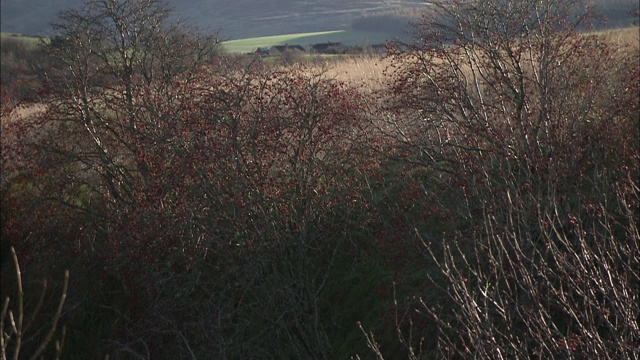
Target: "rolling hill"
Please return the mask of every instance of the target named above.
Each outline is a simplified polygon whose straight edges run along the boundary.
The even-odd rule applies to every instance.
[[[423,1],[417,0],[251,0],[171,0],[167,2],[175,9],[175,16],[183,21],[192,23],[205,30],[218,31],[224,39],[236,39],[269,35],[336,30],[348,28],[354,18],[370,12],[378,12],[410,7],[415,8],[423,6]],[[46,35],[49,30],[49,24],[55,21],[57,13],[68,8],[81,6],[83,0],[1,0],[1,31],[37,35]]]
[[[377,14],[402,10],[405,14],[413,12],[418,13],[429,1],[417,0],[232,0],[167,0],[174,9],[176,18],[195,25],[206,31],[219,31],[222,38],[229,40],[274,35],[340,30],[346,30],[350,28],[354,20],[370,14]],[[68,8],[81,6],[84,0],[1,0],[0,5],[0,31],[36,35],[49,35],[50,23],[55,21],[57,13]],[[638,6],[636,0],[589,0],[601,8],[602,12],[608,15],[610,25],[623,26],[633,21],[627,13]],[[398,34],[387,34],[391,37]]]

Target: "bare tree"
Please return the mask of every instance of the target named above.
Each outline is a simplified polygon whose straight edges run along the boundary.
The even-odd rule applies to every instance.
[[[441,304],[424,302],[422,308],[439,328],[440,356],[470,358],[585,358],[599,356],[614,358],[635,358],[640,337],[638,298],[640,292],[638,216],[638,91],[637,49],[619,48],[596,35],[581,33],[593,17],[588,8],[579,0],[451,0],[431,2],[429,11],[417,27],[419,35],[412,47],[395,53],[397,68],[390,107],[393,112],[379,128],[395,141],[405,161],[422,169],[421,183],[426,199],[437,198],[437,205],[430,209],[446,212],[448,221],[437,236],[416,229],[431,254],[427,261],[434,262],[447,281],[439,284],[447,299]]]
[[[144,135],[138,129],[140,122],[159,122],[171,117],[167,112],[179,98],[179,85],[190,81],[217,51],[218,39],[214,36],[200,36],[195,29],[170,22],[171,10],[160,0],[88,0],[82,9],[65,11],[59,15],[60,21],[52,26],[57,38],[49,48],[54,65],[46,69],[50,84],[49,109],[44,118],[53,128],[55,123],[73,124],[79,133],[77,141],[92,143],[94,151],[78,153],[62,146],[63,142],[48,144],[53,149],[67,153],[103,179],[104,187],[115,201],[129,201],[134,174],[144,174],[144,165],[136,161],[136,138]],[[163,103],[162,109],[152,104]]]

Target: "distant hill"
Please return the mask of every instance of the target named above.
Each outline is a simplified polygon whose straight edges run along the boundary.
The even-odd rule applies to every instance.
[[[351,28],[352,24],[366,28],[367,19],[378,21],[385,18],[386,14],[406,14],[408,19],[413,18],[412,13],[419,13],[428,1],[417,0],[237,0],[169,0],[168,3],[175,8],[175,16],[208,31],[219,31],[223,39],[236,39],[260,36],[347,29]],[[57,13],[68,8],[81,6],[83,0],[1,0],[0,5],[0,31],[36,35],[49,35],[50,23],[55,21]],[[590,0],[599,5],[610,20],[610,25],[621,26],[630,24],[634,19],[627,15],[630,10],[638,8],[637,0]],[[393,31],[401,31],[396,23],[392,25]]]
[[[215,31],[219,30],[223,38],[234,39],[270,35],[335,30],[350,28],[352,20],[369,12],[396,10],[402,8],[414,8],[423,6],[424,2],[420,0],[396,0],[392,1],[370,0],[171,0],[167,1],[175,10],[175,16],[206,30]],[[50,23],[55,21],[57,13],[68,8],[81,6],[83,0],[1,0],[0,5],[1,31],[37,35],[46,35],[50,30]]]

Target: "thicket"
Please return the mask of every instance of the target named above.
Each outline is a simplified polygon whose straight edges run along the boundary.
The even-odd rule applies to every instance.
[[[392,52],[388,87],[378,92],[366,92],[300,65],[284,67],[267,66],[258,59],[220,57],[216,40],[170,22],[169,9],[157,0],[89,0],[83,9],[64,12],[54,27],[61,36],[53,45],[44,45],[38,97],[14,106],[3,97],[2,142],[2,300],[3,356],[58,355],[62,358],[290,358],[571,358],[637,358],[640,343],[639,114],[638,46],[623,47],[595,34],[578,33],[592,16],[575,0],[437,1],[417,26],[415,44]],[[15,112],[37,103],[44,111],[16,120]],[[38,300],[40,278],[55,286]],[[7,255],[9,245],[17,249],[13,263]],[[28,332],[17,325],[29,318]]]
[[[437,329],[439,354],[444,357],[480,358],[558,358],[589,357],[636,358],[640,331],[637,315],[640,280],[638,217],[638,124],[638,47],[617,48],[597,35],[580,34],[576,30],[587,27],[593,15],[580,1],[435,1],[418,28],[420,36],[410,50],[395,53],[397,69],[392,92],[399,95],[388,102],[394,116],[383,122],[380,129],[395,140],[402,159],[417,172],[427,219],[440,214],[439,230],[425,221],[415,222],[414,230],[428,252],[425,262],[436,265],[446,286],[431,274],[435,287],[443,290],[449,303],[429,300],[429,291],[415,306],[432,329]],[[414,344],[411,350],[417,353],[419,346]]]

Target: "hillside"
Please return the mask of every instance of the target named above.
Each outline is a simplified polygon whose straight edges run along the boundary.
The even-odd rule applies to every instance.
[[[249,0],[168,0],[169,4],[175,8],[175,14],[177,18],[194,24],[208,31],[219,31],[223,39],[237,39],[260,36],[347,29],[351,27],[354,21],[373,14],[378,15],[402,10],[406,13],[416,12],[428,2],[417,0],[263,0],[259,1]],[[3,0],[0,4],[1,31],[6,32],[40,35],[47,34],[58,12],[68,8],[80,6],[83,0]],[[624,26],[633,21],[628,15],[629,10],[637,7],[636,0],[593,0],[609,18],[609,25]]]
[[[223,0],[169,0],[169,4],[175,8],[175,13],[178,18],[191,22],[203,29],[211,31],[219,31],[224,39],[235,39],[258,36],[343,29],[348,28],[355,17],[371,12],[389,11],[404,7],[422,6],[420,0],[399,0],[391,1],[369,0],[266,0],[262,1],[246,0],[227,1]],[[49,24],[55,20],[55,14],[62,10],[82,4],[82,0],[34,0],[27,2],[19,0],[3,0],[1,4],[1,28],[3,32],[30,34],[45,34],[49,28]]]

